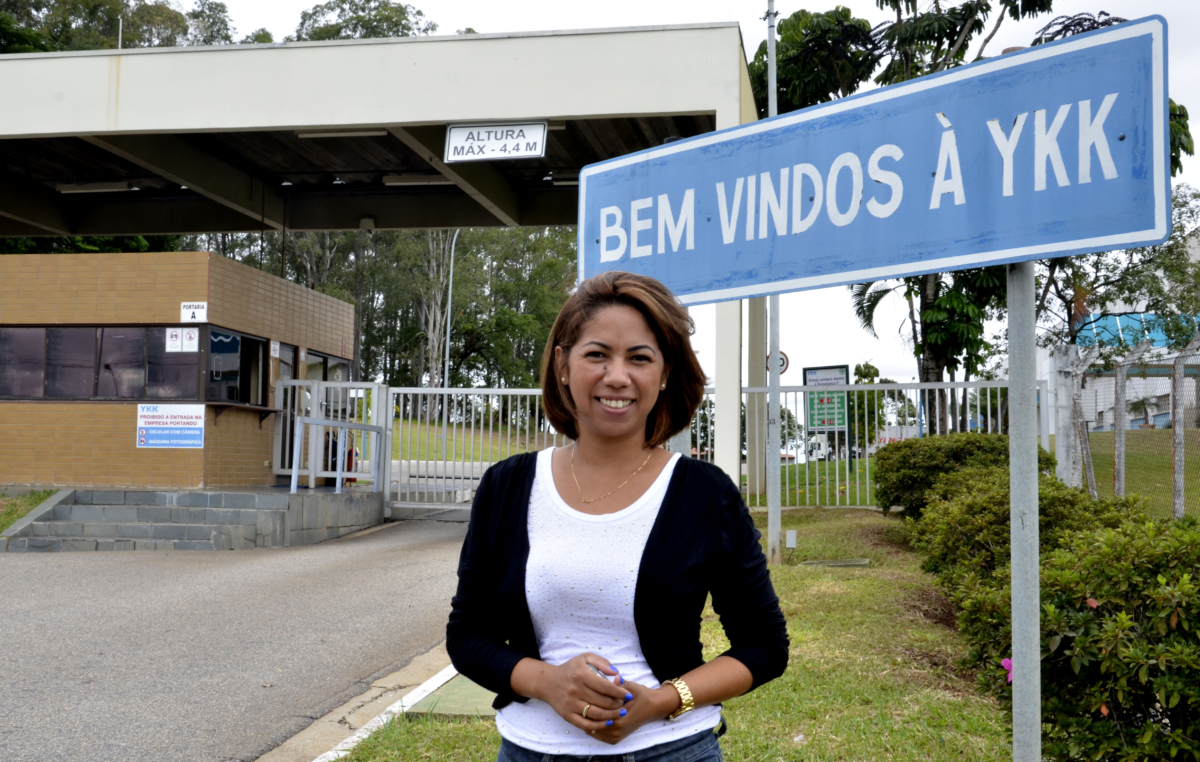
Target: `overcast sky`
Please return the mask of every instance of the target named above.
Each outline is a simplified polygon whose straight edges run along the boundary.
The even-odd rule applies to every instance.
[[[765,21],[766,1],[700,0],[479,0],[415,0],[411,3],[440,26],[440,33],[450,34],[467,27],[486,33],[731,21],[739,22],[748,58],[766,37]],[[884,305],[877,320],[881,339],[870,338],[855,322],[845,287],[786,295],[781,298],[781,347],[791,358],[793,370],[783,377],[783,384],[800,384],[799,366],[848,364],[870,360],[886,375],[900,382],[914,379],[917,363],[898,333],[907,310],[899,297]],[[1029,45],[1039,29],[1055,16],[1104,11],[1132,20],[1157,13],[1167,19],[1169,27],[1169,89],[1172,99],[1191,108],[1197,120],[1194,133],[1200,134],[1200,47],[1187,41],[1200,40],[1200,0],[1056,0],[1054,13],[1017,23],[1007,18],[988,47],[988,55],[998,55],[1005,47]],[[240,35],[265,26],[279,39],[294,32],[301,12],[316,4],[315,0],[225,0]],[[777,12],[786,17],[802,7],[815,12],[845,4],[855,15],[875,24],[889,19],[873,0],[777,0]],[[710,377],[714,367],[712,306],[692,309],[698,329],[694,344]],[[1181,180],[1200,187],[1200,160],[1185,158]]]

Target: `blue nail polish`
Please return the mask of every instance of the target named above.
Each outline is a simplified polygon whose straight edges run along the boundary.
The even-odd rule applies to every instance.
[[[613,720],[608,720],[606,723],[606,727],[611,727],[613,724]]]
[[[627,693],[626,692],[625,701],[631,701],[633,697],[631,693]]]
[[[624,684],[624,680],[623,677],[619,677],[621,686],[622,685]]]
[[[619,669],[612,665],[609,666],[614,670],[614,671],[619,673]]]
[[[621,708],[619,713],[621,717],[622,717],[626,716],[627,712],[627,710],[623,708]]]

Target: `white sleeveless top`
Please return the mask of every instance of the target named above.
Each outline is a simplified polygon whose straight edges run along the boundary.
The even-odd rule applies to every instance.
[[[675,454],[652,485],[633,505],[610,515],[590,515],[572,509],[561,498],[552,479],[552,448],[539,452],[528,512],[529,555],[526,570],[526,596],[542,661],[557,666],[584,652],[593,652],[609,660],[625,679],[653,688],[660,687],[642,653],[633,615],[634,594],[643,551],[679,456]],[[497,713],[497,728],[503,738],[532,751],[545,754],[593,755],[629,753],[714,728],[720,721],[719,706],[700,707],[675,719],[649,722],[616,745],[604,744],[559,717],[549,704],[532,698],[527,703],[510,703]]]

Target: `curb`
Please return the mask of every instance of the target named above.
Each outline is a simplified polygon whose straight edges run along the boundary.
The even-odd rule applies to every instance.
[[[15,538],[22,530],[48,513],[53,514],[54,508],[68,498],[73,498],[75,491],[74,487],[69,489],[61,489],[33,508],[24,516],[17,520],[0,534],[0,552],[5,551],[9,540]]]
[[[316,758],[313,762],[333,762],[342,758],[348,754],[360,743],[396,716],[403,715],[420,701],[448,682],[459,673],[451,664],[399,700],[330,751]]]

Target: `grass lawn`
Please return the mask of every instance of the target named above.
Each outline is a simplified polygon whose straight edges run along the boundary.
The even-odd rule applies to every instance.
[[[54,493],[52,489],[12,497],[0,496],[0,532],[5,530]]]
[[[524,427],[508,427],[493,423],[491,427],[450,426],[447,441],[441,441],[442,429],[440,425],[406,419],[394,421],[393,427],[392,460],[435,460],[452,459],[459,462],[497,462],[512,455],[544,449],[554,443],[551,436],[534,431],[527,432]],[[559,444],[566,443],[561,436]]]
[[[952,626],[953,612],[928,575],[919,570],[919,557],[904,546],[901,520],[873,512],[849,509],[797,509],[784,512],[783,528],[798,529],[798,548],[785,565],[773,570],[773,579],[789,624],[792,656],[785,676],[725,705],[730,732],[722,741],[725,758],[739,762],[789,760],[917,760],[921,762],[1011,759],[1007,717],[992,700],[975,692],[972,675],[958,672],[955,665],[965,650],[964,642]],[[350,762],[414,762],[418,760],[494,761],[499,741],[494,722],[483,719],[444,720],[428,718],[410,720],[402,717],[382,729],[345,758]],[[714,657],[727,646],[712,609],[706,611],[702,631],[707,659]],[[841,569],[797,566],[803,560],[870,557],[871,569]],[[766,515],[755,515],[765,533]]]
[[[1153,515],[1166,517],[1171,515],[1173,474],[1172,431],[1168,429],[1136,429],[1126,431],[1126,494],[1138,494],[1146,499],[1149,512]],[[1188,515],[1200,516],[1200,429],[1186,429],[1185,434],[1185,510]],[[1098,492],[1101,496],[1111,496],[1113,492],[1114,432],[1094,432],[1089,437]]]
[[[784,507],[809,506],[870,505],[874,498],[874,486],[872,477],[875,464],[862,459],[835,461],[785,465],[781,467],[781,502]],[[765,492],[760,495],[748,495],[746,503],[752,507],[766,507],[767,500]],[[742,482],[744,488],[747,481],[744,476]]]

